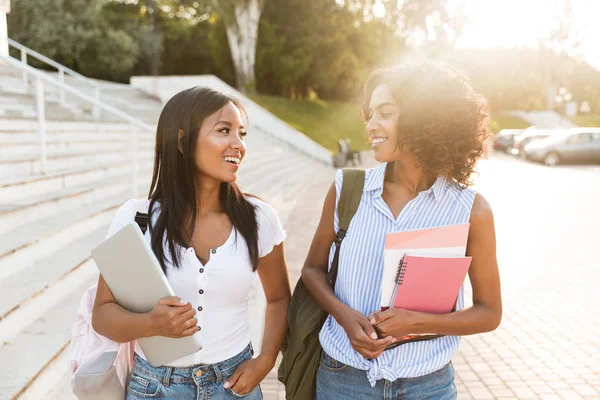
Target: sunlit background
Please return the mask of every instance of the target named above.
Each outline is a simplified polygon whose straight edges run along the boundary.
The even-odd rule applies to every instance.
[[[465,337],[453,361],[460,400],[499,399],[600,399],[599,283],[600,169],[600,0],[0,0],[0,374],[0,399],[72,400],[71,376],[73,364],[68,351],[72,332],[88,332],[87,328],[71,330],[82,294],[97,281],[98,271],[89,252],[103,240],[113,216],[125,200],[147,196],[153,169],[156,123],[166,102],[177,92],[195,86],[208,86],[240,97],[249,114],[248,152],[242,163],[238,182],[243,190],[271,203],[288,233],[285,248],[291,284],[297,281],[337,167],[376,166],[359,113],[364,82],[373,70],[409,60],[427,60],[451,63],[488,102],[490,134],[473,178],[475,189],[493,205],[504,303],[504,320],[496,332]],[[251,293],[249,310],[254,349],[259,353],[264,316],[264,298],[257,283]],[[262,383],[265,400],[285,399],[274,369]]]

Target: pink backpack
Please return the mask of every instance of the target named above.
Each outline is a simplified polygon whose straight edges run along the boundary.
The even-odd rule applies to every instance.
[[[134,350],[135,342],[125,343],[118,343],[98,334],[92,327],[92,312],[97,290],[97,284],[87,290],[82,296],[79,309],[72,330],[72,336],[68,354],[72,375],[71,385],[74,393],[79,400],[106,400],[125,399],[127,382],[133,363]],[[132,217],[145,232],[148,223],[147,216],[149,200],[134,200],[136,215]]]
[[[93,306],[96,294],[97,284],[87,290],[82,297],[79,310],[72,331],[72,337],[68,353],[72,374],[71,382],[73,391],[79,400],[125,399],[125,391],[129,374],[133,364],[134,346],[135,342],[125,343],[118,343],[98,334],[93,328],[91,323]]]

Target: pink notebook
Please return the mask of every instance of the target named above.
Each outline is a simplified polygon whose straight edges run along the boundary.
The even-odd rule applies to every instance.
[[[390,308],[403,308],[408,310],[439,314],[452,312],[455,306],[460,287],[464,281],[471,263],[471,257],[462,257],[416,256],[407,254],[400,260],[395,280],[395,289],[390,302]]]
[[[380,305],[382,309],[388,308],[396,286],[395,278],[400,260],[407,254],[414,256],[441,257],[465,257],[469,228],[469,223],[414,230],[395,232],[387,234],[384,253],[384,269],[382,279],[382,292]]]
[[[416,256],[405,254],[399,262],[395,279],[395,286],[390,303],[390,308],[403,308],[408,310],[439,314],[454,312],[459,291],[468,271],[471,261],[471,257]],[[411,334],[403,337],[396,338],[390,348],[409,342],[435,339],[442,336],[435,334]]]

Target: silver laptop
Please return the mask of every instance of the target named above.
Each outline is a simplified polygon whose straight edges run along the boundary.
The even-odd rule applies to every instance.
[[[106,240],[91,252],[93,258],[118,304],[131,312],[140,313],[151,312],[160,298],[176,295],[173,291],[156,257],[146,242],[138,225],[133,221]],[[200,343],[199,332],[192,336],[181,338],[171,338],[156,336],[137,340],[148,362],[153,366],[166,365],[171,362],[199,351],[202,347]]]

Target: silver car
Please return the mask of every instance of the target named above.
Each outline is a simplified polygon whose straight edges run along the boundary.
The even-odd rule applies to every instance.
[[[550,166],[554,166],[562,162],[573,163],[600,163],[600,128],[575,128],[569,130],[567,133],[559,135],[551,135],[550,137],[532,142],[524,148],[524,157],[530,160],[540,162]]]

